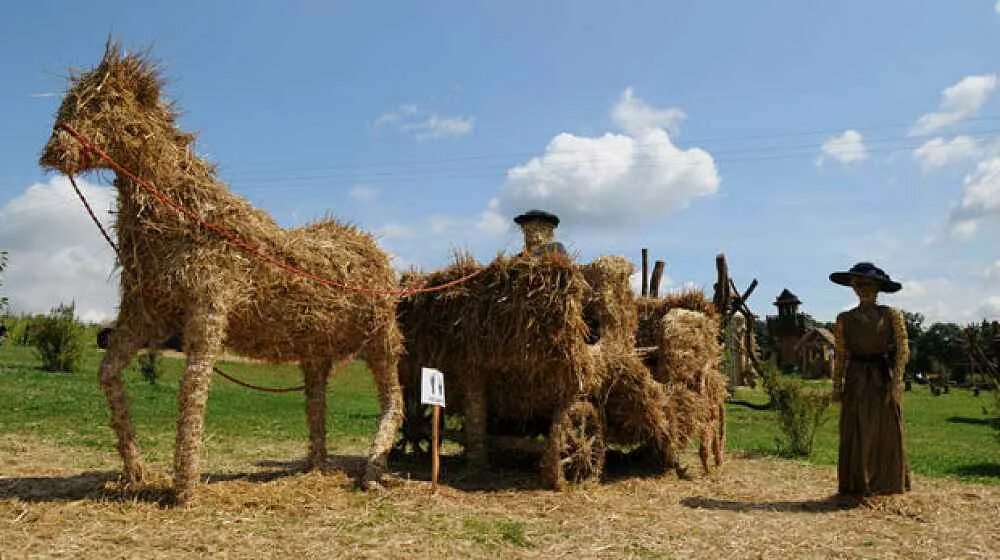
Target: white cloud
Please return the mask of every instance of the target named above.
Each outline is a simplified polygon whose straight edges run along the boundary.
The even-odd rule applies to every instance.
[[[391,222],[385,224],[376,231],[376,237],[382,240],[397,238],[411,238],[414,234],[412,228],[406,225]]]
[[[75,302],[78,317],[87,321],[102,321],[113,317],[118,300],[118,278],[114,271],[114,254],[87,215],[66,178],[53,177],[49,182],[31,185],[23,193],[0,208],[0,248],[9,251],[9,265],[4,277],[4,292],[8,297],[14,312],[45,313],[60,303]],[[102,222],[108,227],[112,223],[107,211],[114,205],[115,189],[77,180],[79,185]]]
[[[351,198],[359,202],[366,203],[374,202],[379,197],[379,189],[373,186],[364,184],[359,184],[352,187],[348,193]]]
[[[633,88],[629,87],[624,90],[612,111],[612,120],[620,128],[629,133],[639,133],[654,129],[663,128],[676,135],[679,124],[686,116],[684,112],[677,108],[659,109],[652,107],[641,99],[634,96]]]
[[[630,287],[632,291],[635,295],[641,295],[642,281],[642,276],[641,269],[632,274],[629,279]],[[668,275],[663,273],[659,287],[659,294],[662,294],[669,290],[674,283],[673,279]]]
[[[433,214],[426,219],[426,224],[429,229],[431,234],[436,235],[443,235],[447,234],[456,228],[461,226],[461,220],[450,216],[438,214]]]
[[[499,198],[492,198],[489,202],[486,210],[480,213],[476,226],[479,231],[489,235],[495,236],[505,234],[510,228],[511,221],[501,213],[500,202]]]
[[[987,268],[984,272],[984,276],[987,280],[996,281],[1000,281],[1000,259],[999,259],[987,267]]]
[[[390,126],[402,132],[411,134],[419,140],[439,139],[453,137],[460,137],[471,133],[474,127],[474,117],[450,116],[444,116],[434,112],[429,112],[415,104],[405,104],[392,111],[380,115],[373,123],[374,128]]]
[[[435,139],[464,136],[472,131],[474,126],[474,117],[453,117],[441,116],[435,113],[428,116],[422,121],[400,125],[400,130],[412,132],[418,140]]]
[[[949,222],[951,233],[958,238],[969,238],[977,233],[985,221],[1000,219],[1000,155],[986,160],[979,163],[975,171],[967,175],[964,180],[963,196],[958,206],[954,208],[949,218]]]
[[[983,305],[978,308],[974,314],[974,318],[980,318],[988,320],[1000,320],[1000,296],[990,296],[984,301]]]
[[[1000,296],[996,295],[995,287],[972,278],[932,277],[915,280],[903,280],[903,289],[895,294],[884,296],[883,303],[909,311],[922,313],[929,322],[952,322],[963,323],[979,321],[985,318],[991,320],[1000,319]]]
[[[404,104],[391,111],[385,113],[379,116],[372,125],[377,128],[382,126],[389,125],[411,118],[418,114],[420,110],[416,104]]]
[[[980,148],[974,139],[968,136],[960,135],[947,142],[943,137],[937,137],[928,141],[913,151],[913,157],[924,171],[940,168],[951,164],[973,158],[980,153]]]
[[[868,157],[867,151],[863,141],[863,135],[854,129],[847,130],[841,135],[828,138],[822,145],[822,150],[823,154],[816,160],[816,165],[822,165],[827,158],[831,158],[836,161],[845,165],[864,160]]]
[[[994,8],[996,13],[999,14],[1000,14],[1000,0],[998,0]]]
[[[596,137],[579,136],[569,133],[558,134],[549,143],[544,153],[510,169],[498,195],[481,217],[480,229],[500,231],[501,223],[506,231],[510,216],[532,208],[540,208],[560,215],[569,225],[620,227],[663,216],[690,203],[695,198],[716,193],[720,182],[714,160],[708,152],[699,148],[683,149],[676,146],[663,126],[670,125],[667,115],[676,110],[661,110],[650,107],[632,94],[631,90],[625,90],[612,112],[612,117],[619,125],[630,128],[622,133],[609,133]]]
[[[945,127],[956,124],[975,115],[987,100],[997,86],[997,76],[993,74],[968,76],[942,91],[939,111],[926,114],[920,117],[909,133],[913,136],[917,136],[931,133]]]

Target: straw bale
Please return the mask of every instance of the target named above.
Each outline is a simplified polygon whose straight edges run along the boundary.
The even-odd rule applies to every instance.
[[[411,385],[421,366],[438,367],[448,378],[450,413],[462,408],[461,395],[453,405],[452,395],[464,394],[471,378],[481,379],[486,388],[490,416],[525,421],[535,416],[549,416],[558,407],[577,395],[588,394],[599,384],[586,343],[587,327],[583,320],[583,300],[588,289],[581,273],[566,256],[552,252],[538,257],[500,255],[478,276],[454,290],[416,295],[401,302],[399,309],[400,322],[406,342],[404,383]],[[460,257],[451,267],[429,274],[411,274],[404,282],[432,286],[469,273],[479,267],[472,258]]]
[[[721,357],[718,335],[718,324],[713,318],[699,312],[677,308],[669,311],[661,321],[661,335],[659,341],[659,359],[653,376],[660,382],[683,382],[700,391],[703,386],[706,371],[719,368]]]
[[[379,294],[328,288],[250,256],[195,221],[165,204],[121,174],[113,180],[118,192],[115,229],[118,239],[121,288],[120,317],[100,372],[128,478],[142,478],[127,401],[120,379],[121,369],[144,341],[158,341],[181,332],[190,363],[180,396],[176,475],[182,500],[196,479],[201,426],[212,363],[224,345],[248,357],[270,361],[338,361],[356,354],[367,360],[379,386],[383,415],[372,447],[370,477],[379,469],[401,415],[401,395],[395,370],[401,342],[395,318],[395,276],[386,254],[378,248],[371,234],[328,218],[295,230],[282,230],[272,218],[232,192],[216,177],[214,166],[195,154],[194,135],[177,129],[177,114],[172,104],[161,99],[162,81],[154,64],[143,55],[123,55],[117,45],[109,42],[104,58],[96,68],[73,76],[56,117],[56,125],[68,124],[127,169],[150,182],[171,199],[262,251],[317,275]],[[69,174],[109,168],[108,164],[87,151],[65,131],[56,127],[39,160],[42,166]],[[313,457],[322,457],[314,443]]]
[[[721,349],[718,339],[718,324],[715,317],[704,313],[675,307],[667,312],[661,322],[661,334],[659,356],[653,373],[655,378],[664,385],[667,395],[667,413],[673,457],[678,457],[682,449],[696,436],[700,437],[704,449],[711,449],[717,458],[717,464],[721,464],[724,432],[724,414],[722,410],[726,395],[725,382],[720,371]],[[703,467],[708,470],[707,457],[703,451]]]
[[[665,451],[670,435],[670,425],[667,417],[668,403],[665,387],[653,379],[649,371],[631,349],[611,346],[603,346],[595,350],[598,367],[602,369],[605,385],[602,390],[608,437],[611,443],[626,446],[650,443]]]
[[[672,309],[678,308],[701,312],[710,317],[717,318],[717,313],[713,304],[700,289],[687,288],[678,291],[672,292],[661,298],[649,297],[642,297],[636,298],[638,317],[637,346],[653,346],[659,343],[659,324],[663,317]]]
[[[630,348],[636,345],[636,333],[638,322],[636,300],[630,285],[630,277],[634,271],[633,265],[624,257],[616,256],[602,256],[580,268],[591,291],[584,307],[584,315],[591,329],[591,340],[600,341],[602,345],[615,344]]]

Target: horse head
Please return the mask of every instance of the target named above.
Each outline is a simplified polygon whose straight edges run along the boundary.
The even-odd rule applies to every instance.
[[[41,167],[69,174],[109,168],[106,163],[87,150],[61,126],[67,125],[89,140],[92,145],[124,164],[155,164],[155,158],[161,155],[165,144],[186,148],[194,139],[193,135],[180,132],[175,125],[177,116],[170,103],[164,102],[160,96],[162,81],[155,63],[143,54],[126,54],[115,42],[109,41],[101,62],[90,70],[71,73],[68,89],[57,112],[52,133],[39,160]]]

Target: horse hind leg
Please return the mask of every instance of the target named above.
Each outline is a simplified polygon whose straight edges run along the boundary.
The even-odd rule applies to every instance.
[[[370,449],[362,482],[363,487],[372,487],[377,486],[382,474],[387,467],[387,456],[394,442],[396,434],[402,422],[404,409],[402,391],[398,376],[398,365],[402,344],[402,338],[395,321],[391,321],[379,336],[374,337],[365,350],[364,357],[376,383],[381,410],[379,425]]]
[[[327,383],[331,367],[331,361],[327,360],[307,361],[300,364],[304,374],[306,402],[306,412],[310,438],[309,451],[306,463],[307,470],[322,469],[326,464],[327,457],[326,438],[326,399]]]
[[[141,483],[143,476],[143,468],[130,411],[128,398],[122,377],[122,372],[135,356],[142,345],[140,334],[123,326],[118,326],[111,335],[107,350],[99,367],[99,381],[109,405],[111,413],[111,425],[117,437],[117,448],[123,462],[123,479],[129,483]]]

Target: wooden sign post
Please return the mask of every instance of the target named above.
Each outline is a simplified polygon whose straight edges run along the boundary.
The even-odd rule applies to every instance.
[[[422,367],[421,404],[432,405],[432,437],[431,446],[432,468],[431,474],[432,480],[432,491],[437,491],[440,467],[439,447],[440,435],[440,416],[441,408],[445,406],[444,376],[442,372],[437,369]]]

